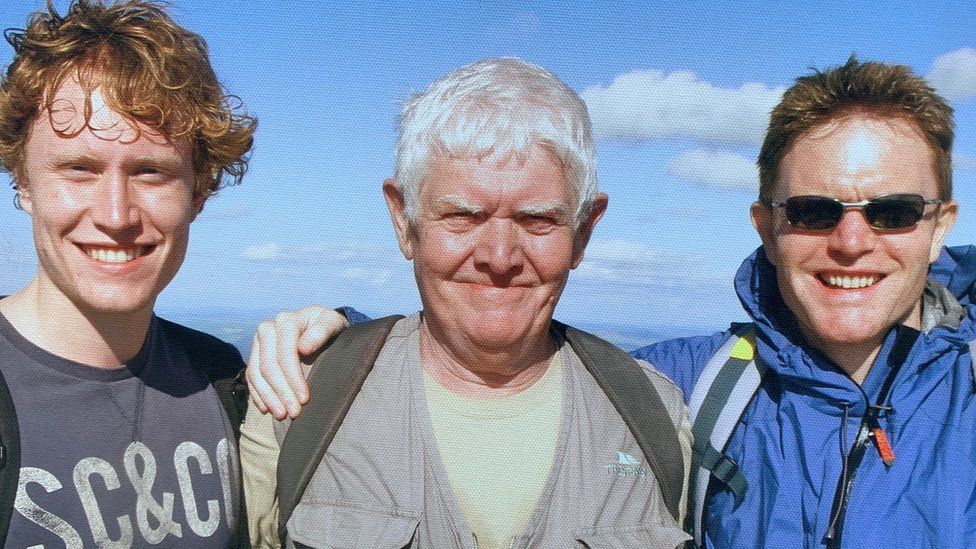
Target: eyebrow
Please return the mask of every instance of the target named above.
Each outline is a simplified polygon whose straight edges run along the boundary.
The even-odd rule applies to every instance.
[[[444,195],[436,199],[436,204],[443,205],[452,206],[462,211],[475,214],[483,212],[483,208],[472,204],[462,197],[460,195]]]
[[[535,203],[530,203],[519,209],[519,214],[523,215],[565,217],[568,213],[568,209],[564,203],[554,200],[552,201],[546,201]]]
[[[149,156],[141,156],[130,160],[127,164],[141,167],[146,166],[171,171],[177,171],[182,167],[183,163],[181,159],[169,158],[161,158]]]
[[[569,210],[565,204],[556,200],[550,200],[526,204],[518,210],[518,214],[524,216],[548,216],[564,218],[568,215]],[[461,211],[474,214],[478,214],[484,211],[482,207],[472,204],[462,197],[458,195],[444,195],[437,198],[435,202],[440,205],[444,205],[451,206]]]
[[[68,152],[63,153],[56,153],[51,156],[49,160],[50,165],[55,166],[61,166],[69,164],[100,164],[101,162],[91,155],[85,154],[76,154]]]

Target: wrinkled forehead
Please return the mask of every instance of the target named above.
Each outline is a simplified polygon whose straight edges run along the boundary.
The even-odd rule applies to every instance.
[[[568,175],[563,162],[550,146],[545,143],[538,142],[517,148],[503,148],[463,149],[450,152],[443,150],[433,151],[426,163],[423,177],[420,182],[422,194],[427,194],[424,189],[432,185],[439,188],[446,184],[453,187],[466,188],[505,188],[517,180],[524,187],[546,194],[575,199],[575,190],[568,180]]]

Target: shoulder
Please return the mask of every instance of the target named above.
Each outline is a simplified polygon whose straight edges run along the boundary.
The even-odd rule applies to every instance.
[[[675,422],[676,425],[680,425],[679,419],[686,408],[682,392],[680,389],[670,378],[659,371],[651,364],[643,360],[635,359],[635,361],[647,377],[656,391]]]
[[[209,334],[157,317],[158,329],[163,333],[165,344],[179,347],[185,352],[194,368],[206,363],[208,378],[215,379],[235,377],[245,366],[242,356],[236,347]]]
[[[733,326],[728,330],[705,336],[697,336],[667,340],[643,347],[631,352],[634,358],[652,365],[656,371],[670,379],[683,394],[685,403],[687,403],[698,379],[712,357],[741,324]]]

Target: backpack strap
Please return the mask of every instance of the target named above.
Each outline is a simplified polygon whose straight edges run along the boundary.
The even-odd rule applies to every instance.
[[[213,336],[157,317],[167,336],[183,349],[192,369],[209,382],[216,392],[220,403],[227,417],[233,433],[235,445],[240,443],[240,427],[245,418],[248,402],[248,389],[244,376],[246,366],[240,353],[235,347]],[[245,498],[243,492],[243,483],[241,483],[236,528],[232,535],[231,547],[250,547]]]
[[[287,536],[286,525],[361,388],[395,323],[404,317],[393,315],[365,323],[352,325],[326,344],[326,348],[316,359],[309,374],[310,398],[299,417],[292,422],[281,445],[277,473],[277,493],[279,508],[279,533],[283,545]]]
[[[731,336],[712,357],[696,383],[689,402],[689,413],[694,441],[689,484],[689,510],[687,514],[685,528],[688,533],[693,535],[698,546],[702,545],[704,529],[703,521],[705,497],[710,479],[713,475],[725,484],[740,501],[747,488],[747,481],[735,462],[723,453],[725,448],[743,413],[758,389],[765,368],[755,360],[755,333],[753,325],[747,324]]]
[[[158,319],[169,337],[176,341],[184,350],[191,367],[213,386],[230,423],[236,441],[240,441],[240,426],[244,421],[248,404],[248,388],[244,376],[246,366],[238,350],[231,345],[217,338],[163,319]]]
[[[552,320],[553,330],[564,337],[614,406],[638,443],[661,488],[662,495],[669,512],[677,522],[680,518],[680,504],[685,478],[685,468],[679,439],[671,416],[650,380],[632,357],[622,350],[603,339]]]
[[[18,489],[20,465],[20,439],[16,413],[9,389],[1,373],[0,376],[0,547],[4,546]]]

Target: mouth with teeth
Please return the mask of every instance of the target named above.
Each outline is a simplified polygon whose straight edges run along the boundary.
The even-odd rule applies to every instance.
[[[129,262],[139,258],[151,252],[155,246],[123,247],[125,248],[115,247],[80,246],[81,250],[90,258],[101,263],[111,263],[116,264]]]
[[[883,275],[864,275],[860,276],[842,275],[819,273],[817,276],[822,283],[831,288],[846,289],[863,289],[874,285],[882,279]]]

